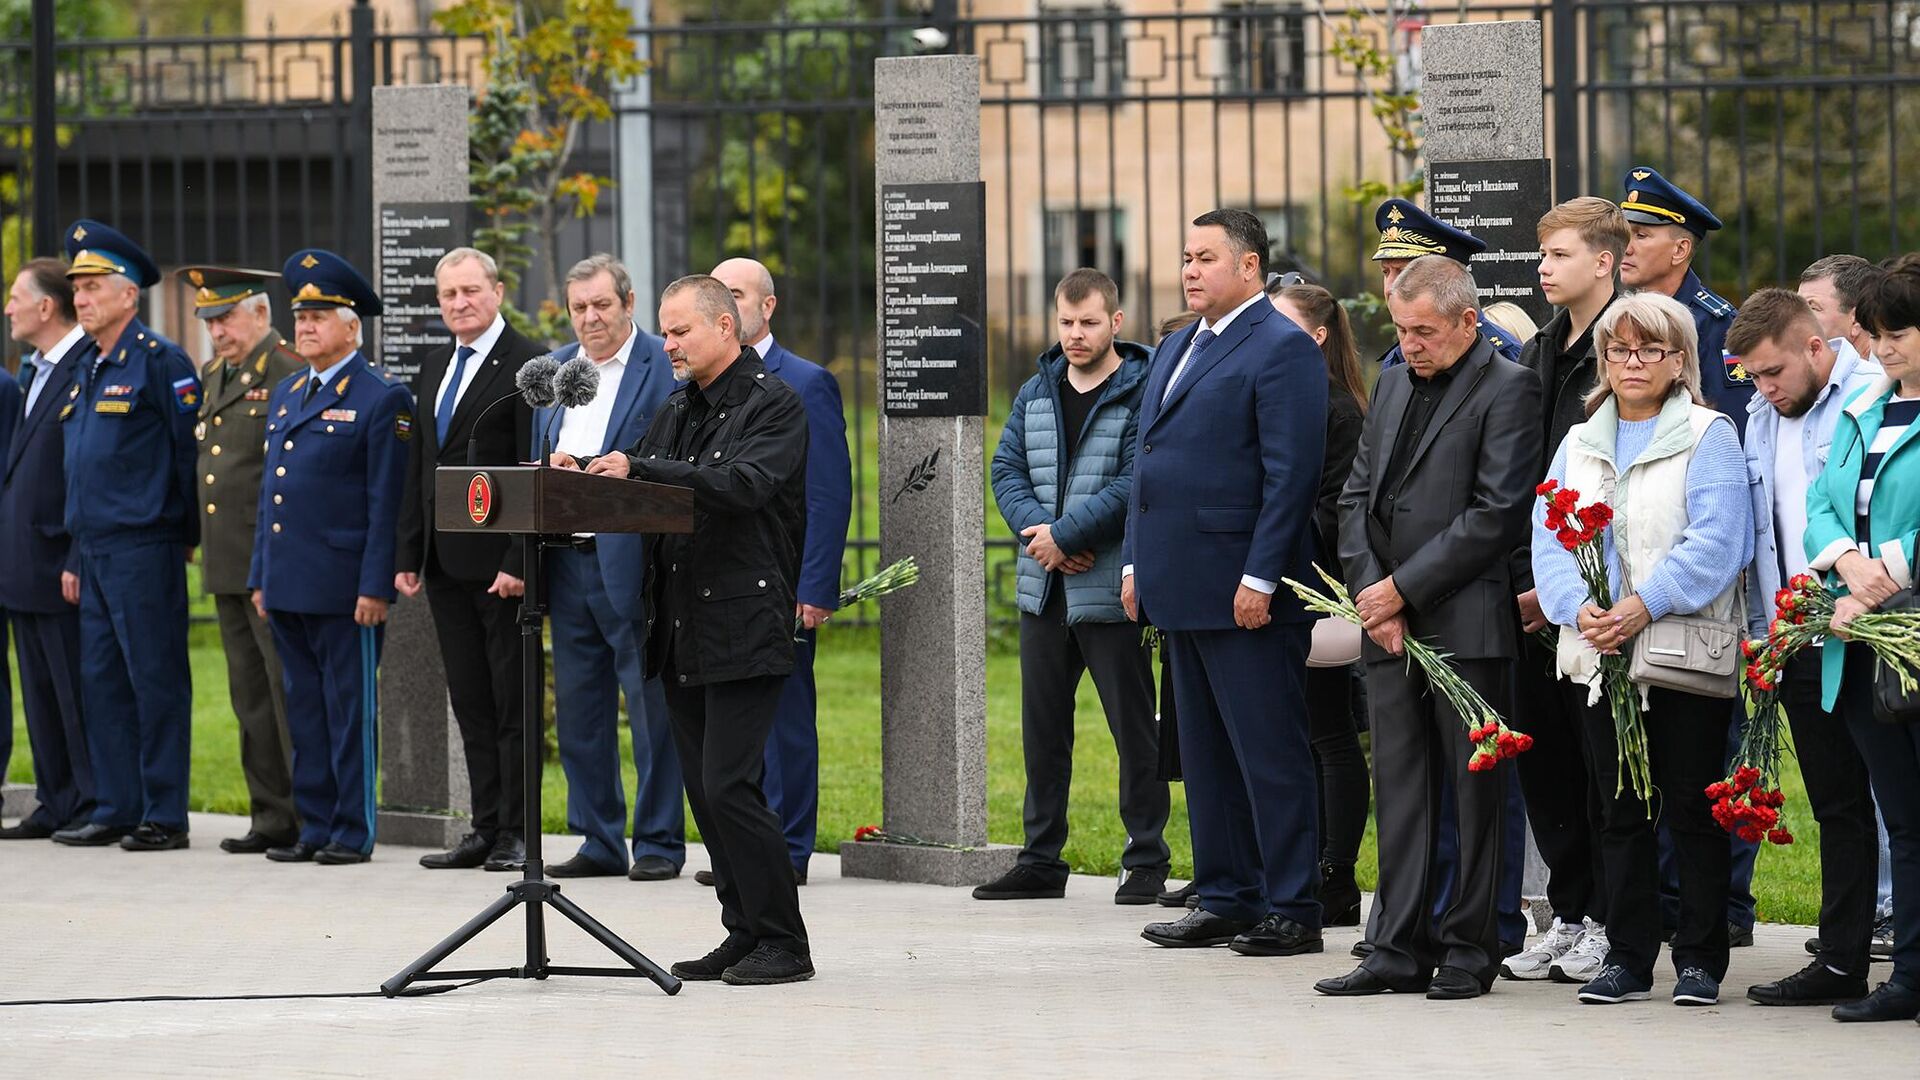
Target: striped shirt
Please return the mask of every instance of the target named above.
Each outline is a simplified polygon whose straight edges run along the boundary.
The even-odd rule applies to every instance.
[[[1920,421],[1920,398],[1904,398],[1894,395],[1884,406],[1883,419],[1866,454],[1856,495],[1856,535],[1860,537],[1860,551],[1871,558],[1878,555],[1871,542],[1870,501],[1878,469],[1886,453],[1898,443],[1910,425]]]

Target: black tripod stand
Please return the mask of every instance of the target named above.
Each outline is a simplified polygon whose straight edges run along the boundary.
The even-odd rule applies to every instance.
[[[541,752],[544,745],[541,702],[543,692],[540,627],[546,613],[541,594],[544,548],[570,545],[570,538],[527,535],[525,591],[519,617],[522,639],[525,803],[524,818],[526,858],[522,879],[508,886],[504,895],[382,985],[381,992],[391,999],[415,981],[450,981],[489,978],[544,979],[551,975],[628,977],[645,976],[671,996],[680,990],[682,983],[562,894],[559,885],[544,878],[541,848]],[[524,905],[526,917],[526,958],[524,966],[499,969],[435,971],[437,965],[519,905]],[[546,952],[544,906],[554,908],[630,966],[622,968],[553,966]]]

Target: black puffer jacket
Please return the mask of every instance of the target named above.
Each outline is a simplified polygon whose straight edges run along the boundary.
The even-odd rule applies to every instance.
[[[670,395],[639,444],[628,452],[633,478],[688,487],[694,491],[694,532],[648,539],[645,593],[649,607],[646,665],[648,677],[661,675],[670,661],[677,684],[689,686],[790,673],[793,667],[793,626],[800,545],[805,526],[805,486],[808,428],[802,400],[788,385],[766,371],[757,353],[747,348],[701,401],[691,383]]]
[[[1585,397],[1601,376],[1595,351],[1591,323],[1578,345],[1583,346],[1578,357],[1564,356],[1558,351],[1571,323],[1567,309],[1561,309],[1522,348],[1519,363],[1535,372],[1541,380],[1545,407],[1542,419],[1544,426],[1543,456],[1536,471],[1536,481],[1545,479],[1547,470],[1570,428],[1586,420]],[[1510,568],[1517,589],[1525,591],[1534,587],[1529,544],[1524,544],[1515,552]]]

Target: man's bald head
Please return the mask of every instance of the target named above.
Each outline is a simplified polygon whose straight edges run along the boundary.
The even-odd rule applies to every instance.
[[[777,304],[771,272],[761,263],[749,258],[729,258],[715,267],[711,275],[726,285],[734,298],[741,317],[741,340],[749,345],[757,344],[769,331],[769,322]]]

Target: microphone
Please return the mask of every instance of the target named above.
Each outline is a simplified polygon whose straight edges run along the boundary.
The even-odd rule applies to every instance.
[[[548,444],[553,426],[560,419],[560,410],[584,406],[592,402],[597,395],[600,381],[600,368],[584,355],[577,355],[557,368],[552,378],[553,401],[557,407],[548,422]]]
[[[516,390],[504,395],[489,403],[476,418],[468,441],[466,463],[470,467],[476,464],[477,442],[480,421],[495,407],[518,396],[532,407],[542,407],[553,404],[553,376],[560,366],[549,354],[528,360],[515,374]]]

